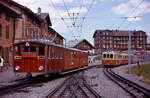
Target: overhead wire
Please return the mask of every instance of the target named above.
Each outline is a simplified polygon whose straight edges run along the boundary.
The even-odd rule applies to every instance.
[[[132,17],[131,16],[134,12],[134,10],[135,12],[137,8],[142,4],[144,0],[142,0],[132,11],[128,16],[124,18],[124,19],[118,27],[119,30],[121,27],[125,22],[128,18],[128,17]]]
[[[65,8],[67,12],[69,18],[70,17],[71,17],[68,9],[64,0],[62,0]]]
[[[64,19],[59,12],[55,6],[55,3],[54,5],[53,0],[50,0],[51,3],[53,7],[56,11],[60,18],[64,23],[69,31],[71,32],[72,36],[74,36],[73,31],[72,30],[68,28],[68,24],[66,23]]]
[[[80,31],[82,34],[83,30],[83,23],[85,20],[88,14],[92,7],[95,2],[95,0],[92,0],[91,4],[90,4],[89,8],[87,8],[88,11],[87,12],[83,17],[81,23],[80,22],[81,27]]]
[[[148,9],[150,5],[149,5],[145,7],[141,13],[137,16],[133,17],[134,18],[142,17],[144,16],[140,14],[144,14],[144,12]],[[129,28],[129,25],[131,25],[131,23],[127,23],[129,24],[125,27]]]
[[[74,13],[76,12],[69,13],[68,7],[67,6],[64,0],[63,1],[63,3],[66,10],[69,18],[65,18],[63,19],[67,19],[71,20],[72,23],[71,26],[67,26],[74,29],[77,28],[81,28],[81,25],[76,25],[78,19],[82,8],[83,8],[83,2],[85,1],[81,0],[80,1],[79,5],[81,5],[77,8],[79,8],[79,12]],[[78,35],[80,38],[80,34]],[[71,16],[72,13],[72,18]],[[81,32],[77,32],[79,33]]]

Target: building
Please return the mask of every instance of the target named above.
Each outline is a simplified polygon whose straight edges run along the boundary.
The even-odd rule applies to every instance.
[[[53,41],[56,45],[57,44],[63,45],[64,44],[64,40],[65,40],[63,36],[60,35],[60,34],[50,27],[49,28],[49,37],[50,35],[49,39]]]
[[[55,39],[57,43],[58,44],[63,44],[63,42],[64,38],[53,29],[49,26],[52,26],[48,13],[41,13],[41,9],[38,9],[39,14],[34,13],[28,8],[17,3],[11,0],[1,0],[0,3],[0,56],[2,56],[3,57],[5,61],[5,65],[12,65],[13,61],[12,60],[12,50],[11,46],[15,43],[21,40],[26,39],[49,39],[47,40]],[[57,41],[58,40],[60,40],[59,43]],[[52,34],[54,35],[56,36],[52,36]]]
[[[43,20],[43,24],[44,24],[42,28],[42,32],[45,32],[47,34],[48,31],[48,35],[46,35],[47,39],[51,40],[56,44],[64,45],[63,44],[63,40],[65,40],[61,35],[52,28],[50,26],[52,25],[50,19],[49,14],[47,13],[41,13],[41,9],[39,6],[38,11],[38,13],[35,13]],[[48,27],[43,27],[46,26]],[[47,28],[49,29],[44,29]]]
[[[150,44],[147,44],[147,46],[146,50],[150,51]]]
[[[128,49],[128,43],[129,37],[129,33],[131,33],[131,50],[134,51],[140,51],[146,49],[147,41],[147,37],[146,32],[140,30],[138,31],[133,31],[117,30],[96,30],[94,33],[93,37],[94,39],[95,54],[99,54],[104,51],[127,51]]]
[[[10,47],[14,41],[14,36],[16,31],[15,27],[16,29],[16,19],[20,17],[18,16],[20,16],[18,12],[15,11],[6,5],[2,3],[1,2],[0,0],[0,55],[3,59],[4,57],[5,63],[9,63],[11,61],[12,64],[11,58],[12,60],[12,57],[10,53],[11,49]]]
[[[89,51],[89,53],[92,53],[92,51],[94,48],[95,47],[86,40],[87,39],[84,39],[80,40],[72,40],[68,42],[67,42],[66,46],[72,48],[74,48],[82,50]]]

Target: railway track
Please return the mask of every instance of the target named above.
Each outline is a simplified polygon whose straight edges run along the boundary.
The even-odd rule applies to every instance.
[[[14,84],[6,86],[0,87],[0,97],[2,95],[16,91],[19,89],[30,86],[31,85],[35,83],[35,81],[31,80],[27,80],[19,82],[18,82]]]
[[[56,79],[60,77],[64,77],[62,76],[57,76],[55,77],[51,77],[53,78],[47,77],[48,78],[40,77],[34,77],[31,79],[30,80],[26,79],[21,80],[17,80],[17,82],[11,85],[7,85],[7,86],[0,87],[0,96],[10,93],[12,93],[18,91],[18,90],[23,88],[32,86],[36,84],[43,83],[51,80]]]
[[[147,89],[143,87],[142,86],[135,83],[117,74],[112,71],[111,68],[104,68],[104,70],[103,70],[105,75],[110,79],[117,84],[122,88],[133,97],[136,98],[150,98],[150,90]]]
[[[64,73],[53,77],[52,76],[50,77],[45,78],[43,77],[34,77],[30,80],[29,80],[26,78],[19,79],[12,82],[17,82],[10,85],[1,87],[0,88],[0,96],[10,93],[17,91],[20,89],[31,86],[36,84],[41,83],[55,79],[66,76],[70,74],[73,74],[78,71],[90,68],[92,67],[87,67],[83,68],[69,72]],[[93,67],[95,67],[94,65]]]
[[[71,76],[63,82],[52,91],[45,97],[47,98],[101,98],[101,96],[89,86],[85,80],[82,72],[81,72],[79,73],[78,73],[74,75]]]

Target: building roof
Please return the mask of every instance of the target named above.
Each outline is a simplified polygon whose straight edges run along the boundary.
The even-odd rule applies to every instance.
[[[85,41],[93,48],[95,47],[86,40],[87,39],[83,39],[81,40],[72,40],[66,43],[67,48],[68,47],[72,47],[72,48],[77,46],[78,45],[82,42]]]
[[[50,40],[44,39],[23,39],[25,40],[20,40],[20,41],[13,44],[13,46],[15,46],[28,42],[36,43],[40,44],[44,44],[51,45],[63,48],[67,49],[72,50],[83,52],[87,53],[87,51],[82,50],[74,48],[68,48],[62,45],[59,45],[54,43]]]
[[[70,47],[74,47],[78,44],[84,40],[71,40],[65,44],[67,45],[65,46]]]
[[[61,39],[66,39],[52,28],[50,26],[48,29],[50,33],[56,33],[58,37],[63,38]]]
[[[147,33],[141,30],[137,31],[136,30],[132,31],[124,30],[97,30],[94,32],[93,39],[95,37],[96,33],[100,33],[105,32],[112,33],[112,36],[129,36],[129,31],[131,34],[131,36],[135,36],[135,33],[141,32],[146,34]]]
[[[40,16],[42,19],[46,19],[47,15],[48,16],[50,15],[47,13],[41,13]]]
[[[24,11],[30,14],[31,16],[32,14],[32,18],[33,17],[37,20],[41,22],[42,22],[42,20],[39,16],[34,13],[28,8],[22,5],[21,5],[18,3],[12,0],[4,0],[4,2],[6,2],[10,4],[11,5],[17,6],[18,7]]]
[[[20,14],[16,12],[16,11],[12,9],[7,7],[7,6],[0,2],[0,8],[4,10],[6,12],[10,12],[12,14],[8,14],[11,16],[17,18],[21,15]]]
[[[40,16],[39,13],[36,13],[36,15],[38,15],[41,19],[46,20],[47,20],[48,25],[51,26],[52,26],[52,24],[50,18],[49,13],[40,13]]]

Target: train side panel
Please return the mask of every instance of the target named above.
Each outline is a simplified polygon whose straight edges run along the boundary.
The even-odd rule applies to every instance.
[[[48,72],[58,72],[62,70],[63,68],[63,48],[58,47],[54,46],[49,46],[49,50],[48,48],[49,52],[48,59]]]
[[[66,49],[64,51],[64,62],[65,66],[64,64],[64,70],[68,70],[77,68],[85,66],[89,65],[88,64],[88,53],[81,52],[83,53],[80,52],[82,51],[78,51]]]

